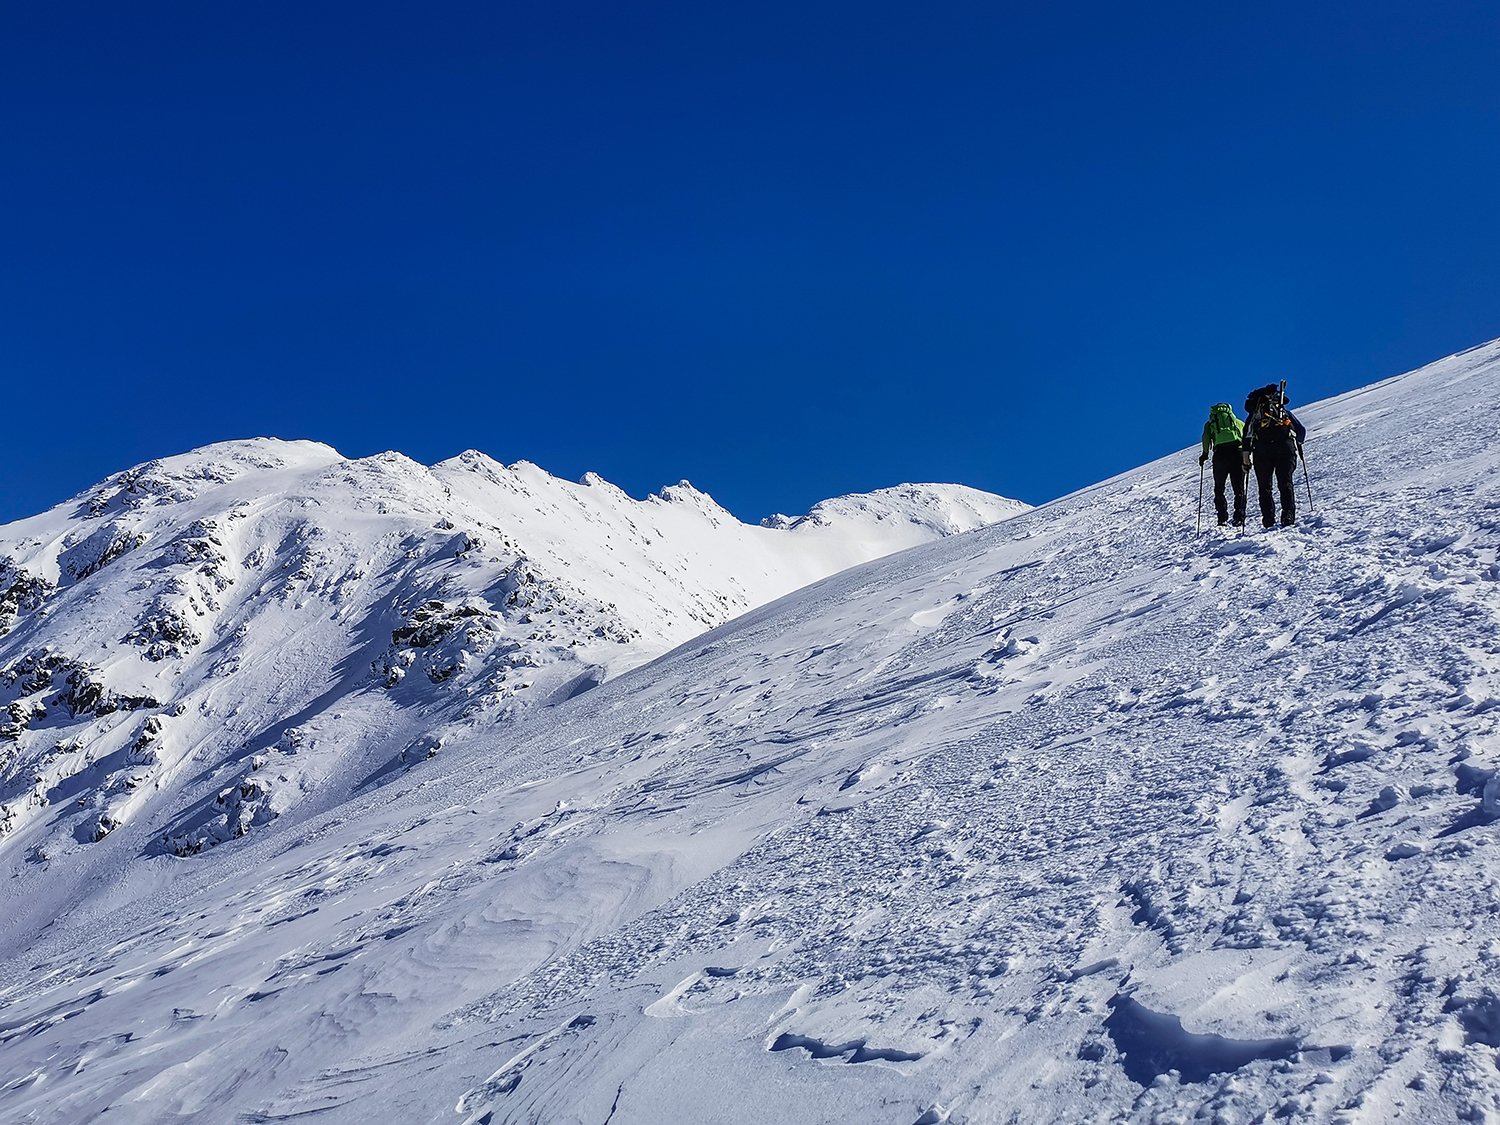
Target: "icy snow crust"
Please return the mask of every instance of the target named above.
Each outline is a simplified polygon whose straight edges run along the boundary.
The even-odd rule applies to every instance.
[[[55,857],[38,857],[21,828],[6,846],[6,959],[0,973],[1,1118],[19,1121],[131,1121],[715,1122],[1458,1121],[1500,1116],[1500,883],[1500,682],[1500,343],[1297,412],[1308,425],[1318,511],[1295,530],[1195,537],[1196,464],[1186,451],[1011,520],[865,564],[763,607],[576,697],[505,722],[488,713],[453,727],[442,747],[314,814],[287,815],[189,859],[153,850],[134,822]],[[326,728],[377,726],[356,695]],[[153,684],[116,682],[121,698]]]

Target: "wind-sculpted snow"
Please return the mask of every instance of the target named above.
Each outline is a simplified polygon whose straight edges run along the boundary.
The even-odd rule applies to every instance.
[[[17,918],[0,988],[0,1045],[8,1064],[0,1114],[19,1121],[158,1120],[552,1122],[1351,1122],[1494,1120],[1500,1113],[1500,884],[1493,873],[1500,839],[1500,346],[1492,345],[1306,409],[1318,510],[1296,530],[1195,536],[1196,464],[1187,451],[1032,512],[839,574],[696,638],[656,661],[514,723],[485,715],[434,742],[397,735],[404,764],[319,815],[282,819],[193,859],[125,854],[129,825],[62,859],[12,859],[6,907]],[[503,609],[455,597],[401,601],[419,654]],[[317,714],[281,754],[290,761],[323,736]]]

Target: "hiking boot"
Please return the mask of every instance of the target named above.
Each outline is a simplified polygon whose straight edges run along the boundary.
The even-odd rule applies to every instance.
[[[1223,517],[1219,517],[1217,522],[1219,527],[1226,526],[1228,522],[1227,518]]]
[[[1295,516],[1290,516],[1282,519],[1281,524],[1282,527],[1291,527],[1296,525],[1296,520]]]
[[[1268,529],[1272,529],[1275,525],[1275,520],[1271,518],[1263,518],[1263,528]]]

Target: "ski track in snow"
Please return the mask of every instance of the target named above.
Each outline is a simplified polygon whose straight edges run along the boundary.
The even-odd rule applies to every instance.
[[[841,573],[697,638],[657,661],[521,722],[476,728],[395,780],[315,818],[268,829],[195,858],[134,858],[133,895],[88,897],[0,968],[0,1116],[14,1121],[252,1121],[655,1122],[1352,1122],[1500,1120],[1500,888],[1494,876],[1500,797],[1499,345],[1305,409],[1318,509],[1296,531],[1194,536],[1192,458],[1178,454],[1015,519]]]

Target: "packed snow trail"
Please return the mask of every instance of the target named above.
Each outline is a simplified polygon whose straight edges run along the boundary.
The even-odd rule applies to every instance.
[[[1181,453],[1004,523],[837,574],[523,723],[485,728],[297,831],[269,830],[194,858],[147,857],[128,897],[99,890],[4,967],[0,1044],[8,1065],[0,1112],[15,1121],[310,1120],[724,1122],[1439,1121],[1500,1119],[1500,886],[1494,874],[1500,807],[1500,346],[1490,345],[1304,409],[1320,510],[1295,530],[1194,536],[1195,457]]]

